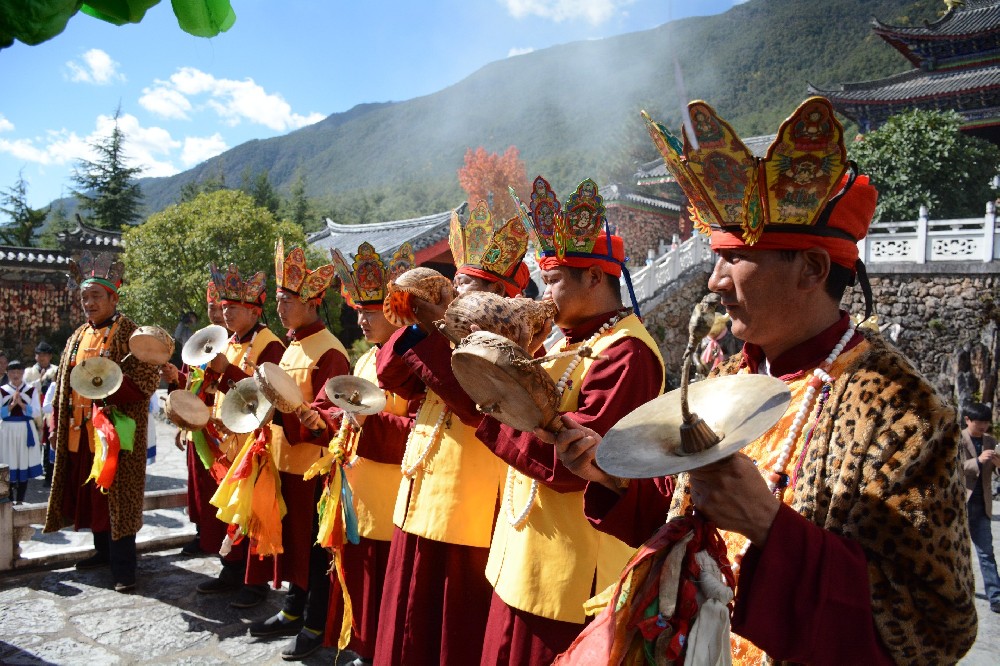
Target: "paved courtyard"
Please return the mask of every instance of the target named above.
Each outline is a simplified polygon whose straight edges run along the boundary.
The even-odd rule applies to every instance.
[[[199,595],[195,585],[218,574],[220,566],[216,557],[184,557],[175,549],[140,556],[138,586],[135,595],[113,593],[108,570],[77,572],[71,567],[0,576],[0,664],[34,665],[49,664],[158,664],[178,666],[192,664],[283,664],[279,654],[288,638],[265,641],[248,636],[248,623],[272,615],[280,606],[281,592],[272,592],[266,604],[243,612],[229,608],[227,595]],[[158,458],[148,469],[148,487],[153,490],[184,488],[186,475],[183,454],[173,446],[173,426],[161,420],[157,422]],[[985,599],[978,566],[973,555],[977,581],[977,610],[979,614],[979,639],[961,663],[965,666],[994,666],[1000,662],[1000,615],[991,612]],[[194,530],[182,509],[147,512],[145,524],[137,539],[141,542],[155,535],[194,535]],[[22,544],[22,556],[30,557],[69,548],[83,548],[90,544],[89,534],[64,531],[49,535],[35,534],[31,541]],[[356,655],[323,649],[304,664],[345,664]],[[27,502],[44,502],[47,492],[40,482],[32,482]],[[1000,553],[1000,522],[995,519],[994,543]]]

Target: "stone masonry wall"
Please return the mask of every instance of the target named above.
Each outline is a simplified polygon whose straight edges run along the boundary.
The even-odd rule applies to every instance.
[[[992,403],[1000,420],[1000,383],[997,379],[1000,350],[1000,275],[992,265],[969,266],[965,273],[962,266],[935,267],[924,265],[924,272],[888,273],[869,275],[882,334],[902,351],[951,403],[962,404],[974,399]],[[666,366],[668,391],[678,385],[683,351],[686,344],[688,321],[693,307],[707,291],[707,277],[711,267],[699,266],[689,270],[650,301],[643,305],[643,318],[647,328],[657,341]],[[852,314],[864,314],[864,301],[860,289],[853,286],[845,295],[842,307]],[[934,270],[949,270],[945,274]]]
[[[678,213],[669,211],[657,212],[635,209],[613,202],[607,205],[608,220],[618,235],[625,239],[625,252],[631,266],[643,266],[651,248],[658,257],[661,243],[669,246],[675,234],[680,234]]]

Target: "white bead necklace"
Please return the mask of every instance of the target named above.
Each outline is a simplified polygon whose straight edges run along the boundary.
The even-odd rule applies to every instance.
[[[407,467],[406,463],[411,447],[411,443],[414,437],[421,412],[422,412],[426,403],[426,395],[421,403],[413,422],[404,450],[403,461],[400,467],[402,473],[407,479],[411,479],[422,466],[424,461],[435,443],[439,438],[444,421],[450,413],[450,409],[446,407],[440,413],[429,438],[426,445],[412,466]]]
[[[826,383],[832,383],[835,379],[828,373],[831,367],[855,333],[855,327],[850,323],[847,329],[825,360],[814,369],[807,385],[804,398],[780,447],[778,456],[767,478],[767,484],[770,491],[776,495],[784,489],[783,479],[787,479],[787,466],[803,426],[814,407],[819,389]],[[748,540],[732,565],[733,572],[738,573],[741,561],[751,544]]]
[[[556,385],[560,401],[575,370],[585,357],[589,357],[592,352],[592,347],[598,339],[613,327],[629,313],[623,312],[616,315],[600,327],[597,332],[586,341],[577,351],[577,355],[572,358]],[[538,481],[533,478],[528,492],[529,496],[522,510],[518,513],[514,514],[514,480],[515,472],[512,468],[507,477],[505,484],[508,512],[506,517],[510,525],[516,529],[520,528],[526,521],[534,505],[538,491]]]

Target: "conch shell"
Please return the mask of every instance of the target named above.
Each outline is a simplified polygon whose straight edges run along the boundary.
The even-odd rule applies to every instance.
[[[416,322],[416,318],[413,313],[413,298],[419,298],[435,304],[441,303],[443,287],[452,288],[452,282],[442,274],[432,269],[424,267],[416,267],[403,273],[390,282],[387,286],[387,295],[383,303],[383,311],[387,320],[395,326],[406,326]]]
[[[473,331],[472,325],[483,331],[487,331],[507,338],[529,353],[528,348],[532,340],[544,330],[556,312],[555,304],[548,300],[536,301],[529,298],[506,298],[491,292],[472,291],[464,293],[451,302],[439,327],[446,336],[456,342],[463,339]]]

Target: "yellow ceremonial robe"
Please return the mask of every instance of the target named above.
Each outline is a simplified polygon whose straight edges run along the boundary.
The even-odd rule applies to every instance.
[[[260,355],[273,341],[282,342],[269,328],[263,327],[247,342],[229,342],[224,353],[229,363],[252,375]],[[232,461],[247,442],[255,437],[255,432],[246,434],[230,434],[220,442],[220,449],[225,452],[228,459]],[[215,394],[212,410],[212,416],[218,419],[221,407],[225,399],[225,393],[218,389]]]
[[[405,468],[411,467],[426,449],[427,455],[412,477],[401,479],[392,520],[402,531],[432,540],[459,545],[479,547],[489,546],[497,499],[506,465],[475,437],[476,428],[463,424],[457,416],[449,414],[442,423],[439,435],[431,441],[434,427],[446,405],[433,391],[429,391],[420,410],[402,462]]]
[[[505,492],[489,554],[486,575],[499,597],[509,606],[546,618],[582,624],[586,618],[583,606],[594,590],[599,591],[618,580],[621,570],[635,550],[617,539],[593,528],[583,513],[583,492],[559,493],[539,483],[537,497],[525,523],[517,529],[510,525],[508,515],[518,514],[528,502],[531,479],[510,467],[507,482],[514,484],[513,499]],[[663,364],[656,344],[637,317],[630,315],[620,321],[593,344],[597,356],[624,337],[634,337],[648,346]],[[580,388],[593,362],[593,358],[584,358],[571,375],[572,382],[562,396],[559,412],[574,412],[578,407]],[[543,365],[554,382],[561,378],[573,357],[566,357],[547,362]],[[565,348],[573,349],[582,343]]]
[[[325,327],[302,340],[292,340],[286,349],[279,364],[295,381],[301,391],[303,403],[310,404],[314,400],[317,390],[323,390],[322,386],[312,387],[312,374],[323,354],[332,349],[339,351],[346,359],[348,355],[342,343]],[[326,445],[304,443],[294,446],[287,441],[282,427],[271,422],[269,426],[271,430],[271,440],[270,449],[278,470],[302,476],[320,457]]]
[[[393,531],[394,494],[399,487],[401,474],[399,465],[381,463],[358,457],[346,473],[351,489],[358,520],[359,536],[380,541],[390,541]],[[377,385],[375,354],[378,348],[372,347],[355,365],[354,376],[368,380]],[[386,405],[383,411],[398,416],[406,416],[408,412],[408,401],[390,391],[386,391]]]

